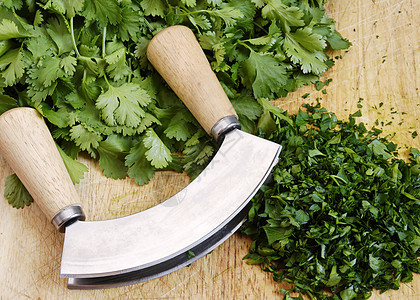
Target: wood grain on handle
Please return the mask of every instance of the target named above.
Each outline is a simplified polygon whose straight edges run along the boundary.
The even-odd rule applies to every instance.
[[[48,218],[51,221],[56,213],[68,206],[79,202],[79,197],[76,191],[50,132],[41,116],[35,109],[29,108],[16,108],[6,112],[0,116],[0,152],[22,182],[34,199],[37,204]]]
[[[149,60],[155,68],[192,113],[204,129],[210,134],[212,126],[221,119],[228,116],[237,116],[229,100],[211,67],[193,32],[188,27],[177,25],[165,29],[158,33],[151,41],[147,50],[147,56]]]

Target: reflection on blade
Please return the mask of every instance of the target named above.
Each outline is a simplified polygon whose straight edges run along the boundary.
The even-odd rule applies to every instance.
[[[77,222],[69,226],[66,231],[60,276],[69,278],[69,288],[99,288],[124,285],[144,281],[164,275],[180,268],[205,255],[235,232],[240,226],[248,211],[250,201],[268,176],[276,163],[281,149],[279,145],[243,132],[237,129],[227,134],[218,152],[204,171],[182,191],[160,204],[144,211],[125,217],[111,220],[90,222]],[[195,256],[191,257],[192,252]]]

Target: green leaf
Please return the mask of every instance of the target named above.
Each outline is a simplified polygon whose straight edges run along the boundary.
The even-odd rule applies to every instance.
[[[37,63],[38,59],[44,56],[49,56],[53,55],[53,50],[55,50],[56,46],[45,29],[46,28],[41,28],[43,29],[38,29],[36,32],[36,37],[26,40],[27,48],[32,54],[34,58],[34,62],[32,63]]]
[[[144,37],[140,37],[138,40],[138,41],[135,48],[135,55],[138,59],[142,68],[146,68],[148,64],[148,61],[146,53],[150,40]]]
[[[244,16],[242,12],[238,9],[232,6],[226,5],[220,9],[216,9],[211,11],[211,14],[215,15],[223,20],[227,27],[231,27],[235,26],[236,22]]]
[[[125,157],[128,153],[130,149],[131,145],[131,140],[121,136],[113,134],[108,136],[105,140],[99,143],[97,150],[99,154],[99,166],[104,175],[109,178],[120,179],[124,179],[127,175],[128,168],[125,164]]]
[[[62,14],[66,14],[67,17],[70,18],[75,16],[77,11],[78,12],[82,10],[84,2],[88,2],[88,0],[49,0],[45,6],[45,9],[52,8],[56,10]]]
[[[322,152],[317,149],[310,149],[308,152],[309,157],[324,156],[326,155],[322,153]]]
[[[368,146],[372,151],[374,155],[378,157],[382,157],[383,159],[387,160],[393,157],[388,151],[388,150],[384,144],[379,141],[379,140],[376,139],[372,141]]]
[[[167,137],[171,139],[174,138],[178,141],[185,141],[192,136],[194,132],[189,123],[185,118],[185,113],[181,111],[177,113],[172,117],[172,118],[164,132]]]
[[[125,157],[125,164],[128,168],[128,174],[130,178],[134,178],[135,182],[140,185],[147,184],[153,176],[155,171],[153,167],[150,162],[146,159],[146,155],[147,149],[144,145],[143,141],[139,140],[130,150],[129,154]]]
[[[68,107],[62,107],[56,110],[51,109],[48,104],[44,102],[45,103],[41,103],[42,112],[44,116],[48,119],[48,121],[57,126],[60,128],[65,128],[74,125],[75,120],[74,119],[74,115],[71,114],[67,108]]]
[[[68,57],[64,57],[60,62],[60,68],[63,69],[63,70],[65,74],[70,76],[74,74],[76,70],[77,63],[77,59],[75,57],[71,56],[66,56]]]
[[[351,46],[351,41],[350,43],[347,39],[343,38],[341,34],[334,29],[331,35],[327,36],[327,41],[330,45],[332,49],[336,50],[340,50],[347,49]]]
[[[338,266],[334,265],[331,270],[330,276],[326,284],[326,286],[330,287],[335,286],[339,284],[341,280],[341,276],[337,273],[337,267]]]
[[[104,58],[107,63],[109,64],[106,68],[106,70],[110,76],[112,78],[116,81],[122,80],[125,76],[129,76],[132,72],[131,68],[128,66],[126,58],[126,48],[123,46],[114,52],[108,55]]]
[[[357,293],[354,290],[353,286],[348,287],[350,288],[345,289],[340,292],[340,297],[344,300],[351,300],[356,298],[357,297]]]
[[[286,84],[287,77],[285,67],[279,63],[276,58],[268,54],[262,54],[252,51],[249,57],[242,65],[243,72],[245,73],[252,87],[255,98],[276,98],[275,94],[280,91],[281,87]]]
[[[4,196],[13,207],[18,208],[23,208],[30,205],[33,201],[33,199],[27,190],[19,179],[15,174],[7,176],[6,180],[4,192]]]
[[[145,111],[141,108],[151,102],[151,98],[148,93],[137,84],[129,83],[125,83],[117,88],[108,84],[108,90],[99,96],[96,102],[96,107],[101,110],[103,119],[109,126],[122,125],[130,127],[137,127],[140,123],[142,118],[145,117]]]
[[[302,18],[304,14],[299,8],[294,6],[288,7],[280,0],[265,0],[266,5],[261,12],[263,17],[273,20],[280,20],[284,26],[305,26],[304,22]],[[262,3],[256,3],[259,5]]]
[[[126,5],[121,9],[122,19],[123,21],[119,24],[118,28],[118,32],[120,37],[122,41],[129,41],[132,37],[134,41],[137,38],[135,38],[140,26],[140,22],[141,18],[138,7],[133,5]]]
[[[144,137],[142,141],[143,141],[144,146],[148,149],[145,154],[147,159],[150,161],[151,165],[157,168],[165,168],[172,160],[171,152],[162,141],[152,128],[149,128],[146,132]]]
[[[72,39],[70,32],[62,18],[50,18],[46,26],[46,30],[57,47],[58,50],[57,55],[59,56],[64,53],[67,53],[73,50],[73,46]]]
[[[139,3],[143,9],[146,16],[150,15],[155,16],[165,17],[166,13],[166,7],[165,3],[161,0],[143,0]]]
[[[70,135],[71,139],[75,142],[77,146],[79,146],[81,150],[87,150],[91,155],[95,156],[92,151],[98,147],[99,143],[102,139],[101,135],[99,133],[90,131],[83,126],[79,124],[80,125],[73,126],[70,131]]]
[[[21,51],[18,49],[14,49],[7,52],[7,53],[0,57],[0,71],[1,69],[0,75],[5,81],[5,86],[12,86],[23,76],[25,68]]]
[[[23,30],[24,29],[19,29],[15,22],[11,21],[13,20],[4,19],[0,21],[0,40],[6,40],[14,38],[23,38],[31,36],[28,32]]]
[[[196,6],[196,0],[181,0],[182,3],[187,6],[191,7]]]
[[[37,89],[41,89],[45,87],[49,87],[56,84],[56,80],[64,74],[64,71],[60,68],[61,60],[58,56],[53,56],[49,57],[47,56],[42,59],[39,63],[37,68],[30,70],[29,75],[33,82],[33,83],[37,85]]]
[[[121,10],[118,4],[117,0],[88,0],[84,1],[84,6],[82,12],[86,19],[93,21],[98,21],[102,26],[106,26],[109,23],[115,25],[122,21],[122,17]]]
[[[80,182],[80,180],[84,178],[84,173],[88,171],[88,168],[83,164],[73,159],[69,156],[57,145],[57,148],[63,160],[65,166],[68,172],[73,183],[74,184],[76,184]]]
[[[328,67],[325,62],[327,58],[323,52],[318,49],[325,49],[325,41],[318,35],[312,33],[310,28],[306,27],[305,29],[299,29],[294,33],[290,32],[286,33],[283,44],[283,48],[286,53],[291,59],[293,63],[302,65],[300,67],[304,73],[313,73],[320,76]]]
[[[231,102],[235,110],[239,116],[243,116],[251,120],[255,120],[261,115],[263,111],[261,107],[250,94],[246,93],[242,93],[239,97],[236,98],[231,100]]]
[[[279,227],[268,225],[264,226],[263,227],[263,228],[268,240],[268,244],[271,245],[275,242],[278,241],[283,240],[287,240],[293,232],[293,229],[289,227],[285,228],[283,227]]]
[[[13,8],[17,10],[21,9],[23,4],[23,1],[21,0],[3,0],[1,4],[8,8]]]
[[[260,8],[264,6],[265,4],[265,0],[251,0],[252,4],[253,2],[257,8]]]
[[[14,108],[18,107],[17,102],[17,100],[9,96],[0,94],[0,115],[9,110],[13,108]]]
[[[201,14],[197,15],[188,15],[188,17],[190,21],[196,28],[198,27],[202,29],[203,30],[208,30],[212,28],[211,22],[210,21],[205,15]]]

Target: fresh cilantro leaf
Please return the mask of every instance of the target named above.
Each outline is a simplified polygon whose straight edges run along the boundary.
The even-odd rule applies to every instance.
[[[74,74],[76,70],[77,63],[77,59],[74,57],[70,55],[65,57],[60,61],[60,67],[65,73],[65,74],[70,76]]]
[[[130,75],[132,72],[131,68],[127,65],[126,55],[126,51],[125,47],[120,48],[114,52],[108,55],[104,58],[107,63],[109,64],[106,68],[107,73],[116,81],[118,81],[126,76]]]
[[[222,4],[223,0],[207,0],[207,2],[213,6],[217,7],[218,6]]]
[[[211,29],[212,25],[208,17],[203,14],[196,15],[192,14],[191,13],[188,17],[191,23],[198,29],[207,30]]]
[[[284,51],[290,56],[293,63],[302,65],[300,66],[304,74],[311,73],[318,75],[322,74],[328,67],[326,63],[326,57],[324,52],[317,50],[325,46],[325,41],[323,41],[319,35],[312,34],[310,28],[303,29],[299,29],[294,33],[286,33],[284,40],[283,47]]]
[[[196,6],[196,0],[181,0],[182,3],[187,6],[191,7]]]
[[[57,54],[59,56],[64,53],[67,53],[73,50],[73,46],[72,39],[71,35],[65,23],[62,18],[50,18],[46,26],[46,30],[55,44],[58,49]]]
[[[102,111],[102,117],[107,124],[111,126],[120,125],[125,125],[129,127],[136,127],[140,124],[141,120],[145,115],[145,111],[141,107],[147,105],[151,100],[149,94],[138,85],[131,83],[126,83],[116,88],[108,83],[108,90],[99,96],[96,102],[96,107]]]
[[[149,44],[150,40],[144,37],[140,37],[138,40],[137,44],[136,42],[135,52],[134,52],[139,61],[140,65],[142,68],[146,68],[148,64],[147,56],[146,54],[147,48]]]
[[[72,115],[66,107],[62,107],[56,110],[51,109],[47,103],[43,102],[41,104],[43,115],[53,124],[59,127],[59,128],[63,128],[71,126],[73,126],[75,121],[74,119],[74,115]]]
[[[14,38],[22,38],[30,36],[31,35],[27,32],[19,29],[17,25],[12,21],[7,19],[3,19],[0,23],[0,40],[6,40]]]
[[[190,144],[193,146],[189,146],[184,149],[182,159],[184,164],[184,168],[190,178],[193,179],[197,177],[209,162],[214,153],[214,149],[211,145],[207,145],[208,139],[207,142],[203,142],[198,144],[191,142]]]
[[[42,87],[49,87],[56,83],[57,79],[65,73],[60,67],[61,59],[56,56],[45,56],[40,62],[38,67],[31,69],[29,75],[38,89],[42,89]]]
[[[73,183],[74,184],[75,184],[79,183],[82,178],[83,180],[84,174],[84,173],[88,171],[88,168],[83,164],[73,159],[69,156],[57,145],[57,148],[62,158],[67,171],[68,172]]]
[[[254,100],[250,94],[246,93],[241,93],[241,95],[240,95],[234,99],[231,100],[232,106],[233,104],[234,108],[238,115],[243,116],[251,120],[256,120],[262,113],[262,109],[260,105]]]
[[[46,29],[37,29],[35,38],[32,38],[26,41],[27,48],[32,54],[34,58],[34,59],[33,63],[37,63],[38,59],[44,56],[51,56],[53,53],[53,49],[57,49],[54,43],[47,32]]]
[[[275,57],[269,54],[262,54],[252,51],[251,52],[249,58],[243,63],[242,67],[243,71],[250,81],[255,98],[274,98],[276,93],[281,89],[281,86],[285,84],[287,79],[286,74],[286,70]]]
[[[260,8],[264,6],[265,4],[265,0],[251,0],[252,4],[253,2],[257,8]]]
[[[4,196],[13,207],[18,208],[23,208],[30,205],[33,201],[33,199],[23,184],[15,174],[7,176],[5,185]]]
[[[185,114],[181,111],[174,115],[168,125],[166,130],[164,131],[165,135],[169,138],[174,138],[178,141],[187,141],[187,139],[191,137],[194,132],[194,131],[191,125],[185,118]]]
[[[304,26],[305,24],[302,18],[303,18],[304,14],[299,8],[294,6],[290,7],[286,6],[281,0],[265,0],[266,5],[262,8],[261,12],[263,17],[273,20],[280,20],[284,26],[288,27],[291,26]],[[259,6],[262,3],[258,3]]]
[[[23,76],[25,68],[21,51],[18,49],[14,49],[7,52],[7,53],[0,57],[0,75],[5,81],[5,86],[10,86],[14,84]]]
[[[44,22],[44,18],[42,12],[39,10],[37,10],[34,17],[33,25],[35,26],[39,26]]]
[[[73,126],[70,131],[70,135],[71,139],[75,142],[77,146],[79,146],[81,150],[85,150],[89,152],[91,156],[96,157],[96,155],[93,151],[93,149],[95,149],[99,146],[99,142],[102,140],[102,136],[96,132],[92,132],[88,130],[83,126],[79,124],[80,125]]]
[[[17,102],[17,100],[9,96],[0,94],[0,115],[9,110],[13,108],[14,108],[18,107]]]
[[[243,14],[240,10],[233,6],[228,5],[224,5],[221,9],[217,9],[209,11],[211,14],[220,18],[223,20],[227,27],[232,27],[236,24],[237,20],[241,19],[244,15]]]
[[[8,8],[12,8],[18,10],[22,8],[23,2],[22,0],[4,0],[3,2],[2,0],[2,5],[6,6]]]
[[[142,140],[139,140],[130,150],[129,154],[125,157],[125,164],[128,168],[128,174],[130,178],[134,178],[135,182],[140,185],[147,184],[154,175],[155,170],[151,164],[146,158],[146,153],[148,149],[145,146]]]
[[[121,10],[122,18],[123,21],[118,26],[118,32],[120,37],[122,41],[128,41],[131,39],[136,40],[136,35],[138,30],[140,26],[140,21],[141,17],[139,8],[133,4],[124,6]]]
[[[166,7],[165,3],[161,0],[143,0],[139,3],[143,9],[146,16],[150,15],[164,17],[166,13]]]
[[[334,29],[332,32],[332,34],[327,36],[327,41],[330,45],[332,49],[337,50],[341,50],[349,48],[351,45],[351,41],[350,43],[347,39],[343,38],[341,34]]]
[[[83,7],[83,3],[89,1],[81,0],[49,0],[45,6],[43,7],[46,9],[52,8],[62,14],[66,14],[67,17],[70,18],[74,17],[78,11],[79,12]]]
[[[117,0],[91,0],[87,1],[84,1],[84,6],[82,12],[86,19],[93,21],[98,21],[101,25],[105,26],[109,23],[115,25],[122,21],[122,17],[121,10],[118,4]]]
[[[126,177],[128,169],[125,163],[125,155],[129,152],[131,145],[131,140],[121,136],[113,134],[108,136],[105,140],[99,143],[97,150],[99,154],[99,166],[104,175],[116,179],[122,179]]]
[[[144,145],[148,150],[145,153],[146,157],[154,167],[159,168],[165,168],[172,159],[171,152],[167,147],[162,141],[152,128],[149,128],[146,132],[144,136],[142,141]]]

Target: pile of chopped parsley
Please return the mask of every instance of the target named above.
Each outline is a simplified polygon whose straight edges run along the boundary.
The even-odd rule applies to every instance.
[[[129,177],[139,184],[146,184],[157,170],[186,171],[191,178],[197,176],[210,160],[217,147],[201,128],[194,118],[148,62],[146,55],[147,45],[156,33],[169,26],[181,24],[193,29],[222,85],[238,113],[244,130],[255,133],[256,123],[263,111],[256,99],[281,97],[303,85],[314,83],[334,62],[326,53],[327,47],[334,49],[347,49],[351,44],[336,31],[333,20],[326,15],[323,0],[298,1],[282,0],[42,0],[1,0],[0,5],[0,113],[17,106],[33,106],[44,116],[65,160],[75,182],[81,178],[86,170],[84,166],[70,161],[83,152],[98,160],[100,168],[105,176],[117,179]],[[13,206],[21,207],[32,200],[8,195]],[[20,182],[15,178],[9,178],[7,190],[16,190]]]
[[[255,198],[243,231],[252,237],[253,241],[247,259],[248,264],[260,264],[265,271],[273,273],[274,280],[294,283],[294,288],[290,290],[283,289],[286,299],[302,299],[290,295],[291,291],[307,294],[313,299],[368,299],[373,288],[383,291],[399,288],[400,282],[412,281],[413,272],[420,273],[420,171],[420,151],[411,147],[409,162],[398,158],[397,146],[386,137],[381,137],[381,130],[374,128],[368,130],[364,124],[356,122],[356,118],[361,116],[360,110],[350,116],[348,121],[338,120],[335,114],[318,106],[307,105],[296,115],[290,115],[278,108],[269,108],[271,115],[266,115],[268,119],[260,129],[261,135],[283,145],[280,160],[273,173],[273,181],[264,187]]]

